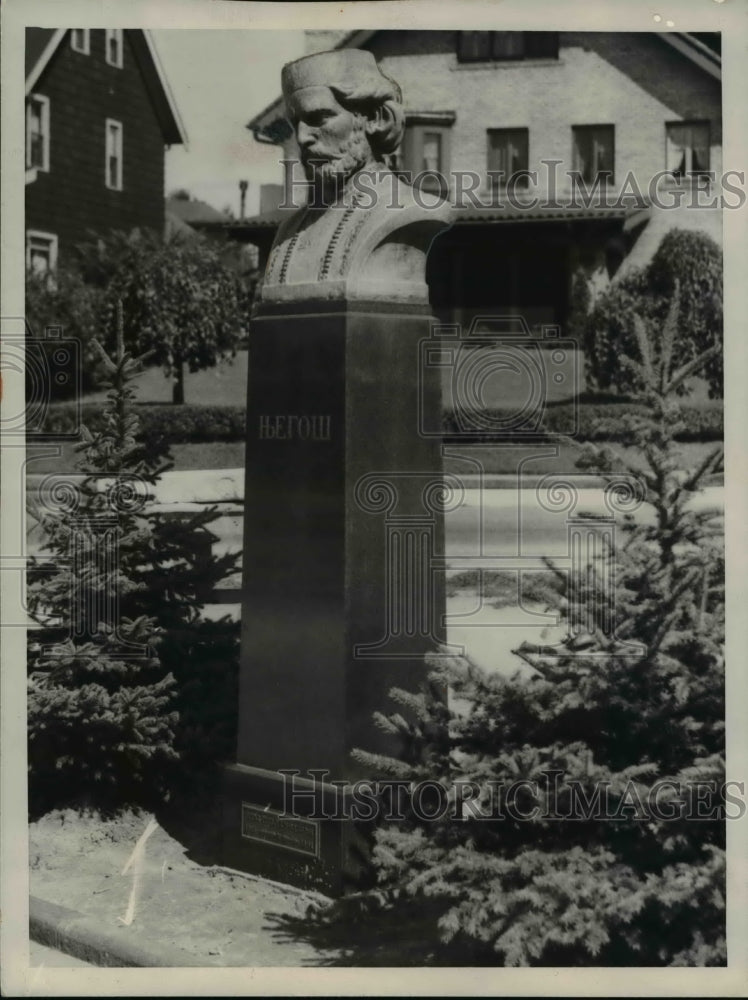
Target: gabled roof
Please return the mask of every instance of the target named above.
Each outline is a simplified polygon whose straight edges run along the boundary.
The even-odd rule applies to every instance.
[[[680,32],[656,32],[660,38],[691,60],[694,64],[717,79],[721,79],[721,57],[716,49],[717,45],[707,44],[703,36]],[[248,126],[257,141],[274,144],[282,142],[284,137],[281,130],[272,127],[274,121],[283,115],[283,98],[279,97],[249,121]],[[358,30],[349,32],[336,44],[335,48],[362,48],[379,32],[375,30]]]
[[[172,212],[167,207],[165,210],[164,228],[167,238],[172,238],[177,237],[185,239],[194,239],[198,237],[198,232]]]
[[[64,29],[35,28],[31,27],[26,29],[25,72],[27,94],[36,81],[57,47],[64,34]]]
[[[126,33],[140,70],[164,137],[166,144],[187,144],[187,136],[172,93],[149,32],[143,29],[126,29]],[[27,96],[31,93],[42,76],[54,54],[70,29],[26,28],[26,60],[25,67]]]
[[[168,211],[185,223],[189,225],[204,223],[218,223],[229,222],[230,218],[226,213],[218,211],[214,207],[199,199],[188,199],[171,196],[167,198],[166,205]]]
[[[666,42],[716,79],[721,79],[721,56],[715,48],[693,34],[685,33],[661,33],[660,37]]]

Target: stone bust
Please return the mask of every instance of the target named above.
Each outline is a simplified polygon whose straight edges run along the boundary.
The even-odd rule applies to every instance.
[[[369,51],[344,49],[307,56],[282,67],[282,88],[289,120],[294,130],[308,187],[307,205],[290,214],[279,228],[269,257],[260,303],[347,299],[428,302],[428,292],[425,282],[425,257],[432,239],[450,223],[451,205],[431,195],[422,197],[387,167],[385,157],[397,150],[404,132],[405,117],[400,86],[383,73]]]

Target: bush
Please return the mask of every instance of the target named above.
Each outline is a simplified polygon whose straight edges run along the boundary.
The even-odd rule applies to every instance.
[[[721,250],[713,240],[705,234],[694,231],[670,230],[662,240],[649,266],[649,280],[653,292],[666,306],[659,312],[664,322],[668,304],[677,293],[680,303],[678,318],[679,333],[689,348],[675,358],[681,363],[691,360],[717,343],[721,344],[723,333],[723,275]],[[723,374],[722,351],[705,362],[704,373],[715,396],[722,396]]]
[[[246,408],[239,405],[208,405],[139,404],[135,407],[140,425],[139,438],[148,446],[221,441],[244,441],[246,437]],[[622,441],[626,433],[624,427],[626,418],[643,412],[642,404],[633,402],[554,403],[547,407],[542,427],[550,438],[565,431],[574,419],[578,419],[578,433],[574,436],[581,441]],[[720,441],[723,436],[723,403],[717,400],[681,405],[682,428],[675,439],[682,441]],[[103,408],[101,403],[86,403],[79,407],[73,404],[56,404],[48,408],[44,429],[48,434],[69,434],[74,431],[80,414],[83,423],[93,430],[101,428]],[[463,441],[470,439],[460,432],[453,411],[444,411],[443,422],[445,438]],[[495,441],[515,440],[520,443],[527,438],[509,433],[496,434]],[[499,421],[505,417],[504,411],[486,411]],[[492,440],[482,435],[477,441]]]
[[[104,371],[100,356],[93,346],[93,339],[98,335],[102,303],[102,296],[100,290],[85,283],[79,273],[72,269],[59,268],[52,281],[49,274],[37,274],[29,269],[26,274],[26,319],[33,338],[42,339],[50,327],[61,328],[63,338],[78,341],[80,363],[79,367],[82,389],[87,392],[100,386]],[[64,399],[76,390],[72,382],[61,386],[52,378],[46,385],[53,401]]]
[[[646,408],[642,403],[631,402],[586,402],[549,404],[545,409],[541,430],[551,439],[558,434],[564,435],[576,423],[577,433],[571,436],[580,441],[621,441],[625,435],[624,425],[627,418],[644,413]],[[683,404],[681,410],[683,425],[676,440],[689,441],[717,441],[723,438],[723,405],[720,399],[701,403]],[[443,417],[444,434],[446,439],[467,440],[470,436],[461,433],[454,412],[446,411]],[[521,442],[528,438],[518,433],[507,432],[475,437],[476,441],[492,440]],[[506,416],[517,410],[489,410],[482,416],[497,420],[497,425],[506,420]]]
[[[171,404],[140,404],[135,407],[139,423],[139,438],[143,441],[155,445],[162,441],[170,444],[244,440],[246,435],[246,409],[242,406],[229,405],[221,406],[217,405],[205,406],[190,404],[178,406]],[[72,404],[62,404],[49,407],[44,428],[47,434],[68,434],[74,431],[80,414],[83,423],[91,429],[98,429],[102,423],[103,406],[99,403],[86,403],[78,408]]]
[[[620,364],[620,357],[636,351],[634,317],[638,315],[643,321],[651,342],[656,343],[658,330],[662,328],[677,282],[679,286],[678,336],[674,346],[675,363],[685,364],[715,344],[721,345],[723,329],[722,304],[722,256],[720,248],[710,237],[700,232],[674,229],[665,235],[649,265],[643,269],[632,270],[613,282],[597,302],[588,319],[586,343],[586,357],[592,378],[601,388],[614,387],[625,393],[637,388],[632,371]],[[721,397],[723,382],[722,351],[707,360],[703,370],[712,397]],[[685,384],[679,391],[686,392]]]

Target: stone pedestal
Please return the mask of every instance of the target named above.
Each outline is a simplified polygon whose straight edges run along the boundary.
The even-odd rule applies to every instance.
[[[226,770],[225,858],[229,865],[337,893],[355,867],[349,825],[340,821],[281,817],[292,785],[278,771],[316,772],[315,796],[294,795],[294,811],[319,816],[332,814],[322,803],[338,797],[344,783],[368,776],[350,755],[354,747],[395,755],[400,749],[375,726],[372,713],[396,709],[388,694],[393,685],[416,692],[426,673],[424,654],[443,640],[444,584],[430,557],[444,551],[440,441],[418,433],[423,411],[440,412],[440,384],[436,371],[421,364],[422,342],[429,339],[431,318],[421,304],[305,302],[302,308],[264,307],[253,321],[250,352],[241,663],[237,765]]]

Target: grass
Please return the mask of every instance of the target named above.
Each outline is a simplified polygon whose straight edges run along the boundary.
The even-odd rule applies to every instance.
[[[497,608],[514,607],[525,603],[552,604],[559,591],[559,582],[551,570],[525,571],[491,571],[467,570],[449,575],[446,582],[447,598],[452,597],[467,590],[473,590],[479,593],[486,602]]]
[[[243,467],[245,462],[245,446],[243,441],[186,444],[174,444],[171,449],[175,470],[207,470]],[[469,446],[459,449],[459,454],[480,460],[486,474],[516,474],[520,462],[536,452],[541,454],[550,450],[548,445],[500,448],[496,447],[477,448]],[[34,446],[27,451],[27,468],[30,473],[74,472],[76,461],[75,443],[64,442],[59,445]],[[524,475],[571,474],[575,472],[576,450],[561,444],[558,456],[546,456],[531,460],[522,466]],[[684,442],[679,445],[680,465],[684,468],[691,468],[715,448],[715,443]],[[469,475],[479,472],[474,463],[449,455],[445,458],[445,472],[460,475]],[[645,464],[641,454],[614,444],[612,448],[640,467]],[[61,450],[59,455],[49,454],[55,447]],[[457,447],[450,446],[450,451],[458,451]]]
[[[546,454],[555,446],[546,444],[524,446],[496,447],[449,446],[448,453],[445,459],[445,472],[461,475],[476,474],[479,470],[474,461],[479,461],[485,474],[516,474],[518,467],[522,469],[523,475],[570,474],[578,473],[575,463],[580,453],[574,448],[563,444],[557,445],[558,455]],[[687,469],[696,465],[716,448],[716,442],[680,442],[677,447],[679,466]],[[636,450],[612,442],[609,448],[637,468],[646,468],[646,463],[641,453]],[[532,458],[533,454],[537,454],[539,458]]]
[[[248,351],[239,350],[234,358],[225,361],[211,368],[193,373],[185,370],[184,379],[185,402],[192,404],[212,405],[227,404],[244,405],[246,401],[248,374]],[[137,400],[144,403],[172,403],[173,381],[165,377],[161,368],[147,368],[133,383]],[[84,396],[83,402],[94,402],[106,399],[106,389]]]
[[[204,442],[192,444],[174,444],[171,449],[175,470],[207,470],[243,467],[245,462],[245,446],[243,441],[235,442]],[[57,448],[61,449],[60,455],[48,454],[55,445],[36,446],[27,450],[27,472],[32,474],[53,473],[65,473],[75,471],[77,458],[75,442],[62,442]]]
[[[505,447],[450,444],[444,464],[445,472],[460,475],[476,474],[481,470],[486,474],[516,476],[520,467],[524,478],[552,474],[575,474],[578,451],[565,444],[557,445],[558,455],[549,454],[555,447],[546,443]],[[185,372],[185,398],[189,404],[245,404],[247,388],[247,350],[241,349],[234,359],[198,373]],[[208,470],[243,467],[245,462],[245,443],[241,441],[175,444],[171,448],[175,471]],[[35,445],[27,450],[27,471],[33,474],[75,472],[77,458],[74,442],[63,442],[58,445]],[[136,394],[140,403],[171,403],[172,385],[159,368],[145,370],[137,380]],[[714,443],[683,442],[679,446],[681,468],[692,468],[714,449]],[[641,454],[613,443],[610,448],[622,454],[637,467],[645,464]],[[621,401],[617,396],[586,392],[579,396],[580,402]],[[85,397],[84,403],[105,399],[105,390]],[[705,392],[695,391],[694,398],[701,398]],[[721,481],[721,477],[713,477],[713,482]]]
[[[185,402],[198,405],[246,404],[248,376],[248,350],[241,346],[233,359],[227,359],[214,367],[193,373],[184,371]],[[486,408],[522,405],[527,399],[527,385],[520,379],[502,379],[488,380],[482,385],[482,397]],[[133,383],[138,401],[144,403],[171,403],[173,383],[159,367],[151,367],[142,372]],[[622,403],[627,397],[611,392],[585,389],[583,382],[579,387],[581,391],[577,398],[579,403]],[[690,381],[690,401],[695,402],[704,401],[709,397],[704,379],[695,378]],[[548,387],[547,403],[551,406],[569,401],[569,390],[557,388],[551,383]],[[452,385],[449,371],[445,368],[442,390],[446,408],[452,398]],[[106,390],[100,390],[84,396],[84,403],[105,399]]]

